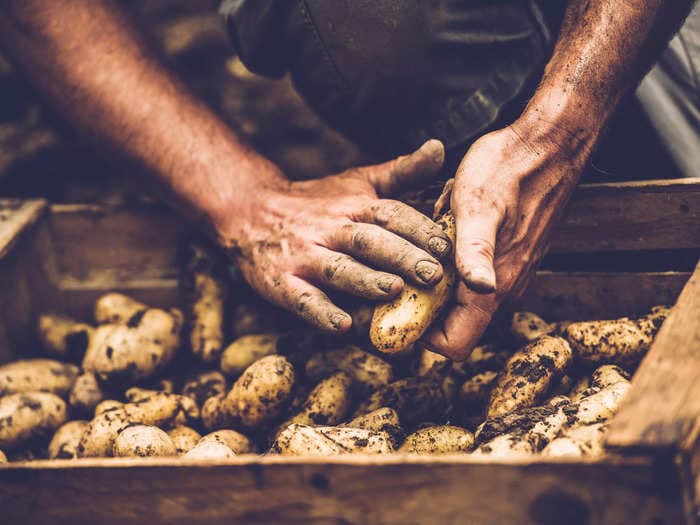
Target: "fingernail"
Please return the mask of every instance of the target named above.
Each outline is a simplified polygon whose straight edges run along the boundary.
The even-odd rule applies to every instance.
[[[329,320],[334,329],[338,330],[341,329],[344,322],[351,319],[348,316],[342,313],[335,313],[330,316]]]
[[[432,237],[429,241],[429,246],[431,250],[435,255],[439,257],[443,257],[448,254],[450,247],[450,243],[446,240],[440,237]]]
[[[378,288],[386,293],[391,292],[396,282],[396,278],[390,277],[385,277],[380,279],[377,283]]]
[[[430,261],[421,261],[416,264],[415,269],[418,277],[426,283],[429,283],[435,275],[438,270],[438,265]]]
[[[470,271],[467,281],[467,283],[471,289],[479,293],[491,293],[495,291],[496,287],[496,279],[493,271],[484,267],[476,267]]]

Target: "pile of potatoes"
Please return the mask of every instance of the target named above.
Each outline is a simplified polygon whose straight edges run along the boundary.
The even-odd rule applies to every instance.
[[[183,460],[228,459],[242,454],[329,455],[352,453],[383,454],[398,452],[421,454],[464,453],[501,459],[539,454],[547,457],[602,455],[606,426],[629,387],[630,378],[669,311],[667,307],[655,307],[644,317],[599,321],[549,323],[531,312],[515,312],[508,326],[495,327],[483,343],[462,363],[453,362],[427,349],[382,354],[369,343],[370,310],[353,315],[359,329],[342,338],[310,333],[305,327],[272,333],[264,306],[241,304],[229,308],[225,275],[214,271],[204,252],[195,252],[194,263],[189,265],[186,310],[154,308],[120,293],[107,293],[95,302],[93,324],[54,314],[42,314],[37,324],[42,356],[0,366],[0,462],[52,458],[180,456]]]

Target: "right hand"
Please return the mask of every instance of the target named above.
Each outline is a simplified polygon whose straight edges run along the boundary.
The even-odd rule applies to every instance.
[[[348,330],[352,323],[350,315],[338,307],[322,290],[327,289],[340,291],[370,300],[385,301],[395,297],[405,284],[402,277],[423,286],[432,286],[442,278],[442,268],[437,259],[451,254],[451,243],[440,227],[428,218],[404,203],[380,197],[426,182],[437,175],[444,161],[444,149],[440,141],[430,140],[413,153],[382,164],[350,169],[339,174],[315,180],[291,182],[278,175],[265,179],[276,181],[245,195],[246,205],[236,207],[236,216],[222,216],[215,225],[220,242],[237,262],[244,277],[257,292],[270,301],[295,313],[320,329],[337,332]]]

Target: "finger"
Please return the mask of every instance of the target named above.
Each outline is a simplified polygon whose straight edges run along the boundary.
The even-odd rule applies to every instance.
[[[404,284],[401,278],[393,274],[374,270],[347,255],[333,252],[322,248],[323,252],[317,258],[318,264],[311,268],[312,279],[320,285],[334,288],[352,295],[372,300],[387,300],[396,296],[402,289]]]
[[[426,142],[416,151],[408,155],[402,156],[382,164],[368,167],[360,168],[360,172],[368,177],[368,179],[380,196],[388,196],[415,187],[424,185],[432,181],[442,168],[445,158],[445,152],[443,144],[439,140],[431,139]]]
[[[338,307],[319,289],[302,279],[292,275],[286,275],[280,278],[279,286],[276,286],[271,298],[278,305],[294,313],[319,329],[331,332],[343,332],[349,329],[352,324],[350,315]]]
[[[480,293],[493,293],[496,288],[496,276],[494,266],[495,244],[500,222],[499,212],[495,208],[481,207],[468,209],[460,209],[456,217],[456,238],[455,255],[456,267],[469,288]]]
[[[421,340],[435,351],[457,361],[466,359],[476,345],[489,324],[498,306],[494,294],[486,295],[477,294],[467,289],[461,283],[458,301],[452,308],[439,326],[430,330]]]
[[[336,250],[348,254],[373,266],[397,273],[419,284],[430,285],[437,283],[442,277],[442,268],[437,260],[433,256],[402,238],[376,225],[357,223],[351,223],[339,229],[330,241],[331,247]]]
[[[408,240],[408,241],[440,258],[447,256],[451,252],[452,242],[441,227],[426,216],[410,206],[398,201],[390,200],[376,200],[354,219],[364,222],[373,223]]]

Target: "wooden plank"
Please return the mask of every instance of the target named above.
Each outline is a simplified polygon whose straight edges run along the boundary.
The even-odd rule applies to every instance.
[[[517,309],[536,312],[549,320],[576,320],[613,318],[641,314],[653,306],[661,304],[673,305],[691,274],[684,272],[618,273],[594,272],[580,272],[572,273],[539,271],[522,299],[513,306]]]
[[[666,320],[656,337],[652,347],[633,378],[632,387],[623,401],[618,414],[611,425],[607,440],[609,446],[637,449],[652,449],[675,448],[691,435],[698,435],[700,418],[700,262],[693,275],[683,290],[671,314]]]
[[[34,224],[38,221],[47,208],[46,201],[42,199],[28,200],[24,201],[17,199],[0,199],[0,259],[6,255],[25,232]]]
[[[549,253],[585,252],[627,250],[681,249],[700,248],[700,179],[680,179],[676,180],[581,185],[574,193],[563,218],[554,228]]]
[[[106,525],[153,524],[339,523],[350,524],[396,524],[429,523],[491,525],[600,524],[654,523],[658,525],[684,523],[678,479],[671,469],[662,479],[652,459],[607,459],[594,462],[533,462],[493,463],[462,456],[420,458],[399,456],[330,458],[240,457],[229,463],[182,464],[179,460],[116,460],[45,462],[0,468],[0,507],[8,523],[70,525],[99,522]]]

